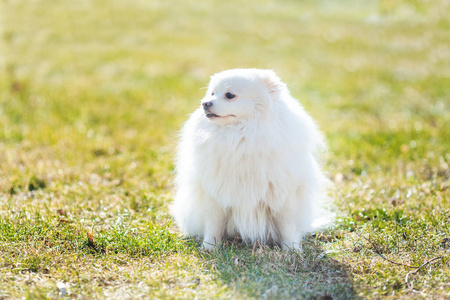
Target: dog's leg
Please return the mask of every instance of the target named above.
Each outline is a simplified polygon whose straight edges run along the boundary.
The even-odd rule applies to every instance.
[[[224,211],[215,203],[211,199],[210,204],[211,206],[210,213],[205,219],[204,239],[203,244],[204,249],[211,250],[221,243],[225,232],[226,226],[226,215]]]
[[[302,202],[287,201],[281,210],[282,213],[278,214],[276,218],[276,224],[279,234],[279,241],[283,250],[287,250],[302,251],[301,241],[304,235],[301,230],[302,226],[301,227],[302,222],[305,217],[304,214],[306,210],[306,205],[302,205]],[[296,196],[304,196],[299,190]]]
[[[302,252],[301,239],[302,237],[300,231],[299,233],[296,224],[291,217],[281,216],[278,221],[278,227],[280,236],[280,240],[281,244],[283,250],[292,250]]]
[[[311,230],[313,218],[312,202],[315,200],[313,192],[318,189],[313,183],[308,189],[304,187],[305,185],[298,186],[294,193],[289,196],[290,201],[287,201],[281,210],[282,214],[279,215],[277,219],[277,224],[280,235],[280,241],[284,250],[291,249],[297,251],[302,251],[302,247],[301,243],[303,238],[308,231]]]

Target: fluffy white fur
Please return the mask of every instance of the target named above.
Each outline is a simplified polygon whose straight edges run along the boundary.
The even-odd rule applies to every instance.
[[[323,187],[324,177],[316,159],[317,150],[324,147],[322,136],[313,120],[290,94],[286,86],[272,70],[232,69],[213,75],[201,106],[192,114],[182,130],[176,163],[176,195],[172,209],[175,221],[184,234],[202,238],[204,247],[209,250],[221,242],[224,237],[232,237],[238,235],[246,242],[275,243],[286,249],[301,249],[301,240],[306,233],[314,229],[314,224],[321,215],[314,214],[324,198]]]

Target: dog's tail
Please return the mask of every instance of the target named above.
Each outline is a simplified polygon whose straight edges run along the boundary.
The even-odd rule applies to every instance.
[[[334,184],[329,180],[323,177],[322,182],[323,190],[323,194],[318,197],[312,209],[313,217],[312,227],[312,231],[319,231],[323,230],[328,227],[332,226],[335,222],[337,214],[337,209],[332,200],[330,196],[327,195],[325,191],[329,191],[334,188]]]

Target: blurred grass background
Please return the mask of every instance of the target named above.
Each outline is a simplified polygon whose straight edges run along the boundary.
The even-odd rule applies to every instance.
[[[450,26],[448,1],[292,1],[118,1],[44,1],[1,0],[0,5],[0,252],[0,297],[52,298],[62,293],[55,284],[62,281],[70,285],[70,296],[84,298],[195,297],[251,298],[324,297],[342,298],[365,297],[448,297],[450,292],[449,248],[450,228],[449,180],[450,142]],[[293,256],[266,249],[256,251],[233,244],[217,253],[199,253],[191,242],[182,240],[169,220],[168,208],[172,195],[172,160],[178,129],[199,103],[211,74],[237,66],[274,69],[315,119],[327,137],[330,150],[323,164],[337,187],[330,192],[340,210],[339,223],[328,232],[308,238],[304,256]],[[400,285],[411,268],[392,264],[376,253],[382,248],[385,257],[414,266],[440,255],[442,259],[414,277],[414,285]],[[85,232],[93,233],[96,246],[91,248]]]

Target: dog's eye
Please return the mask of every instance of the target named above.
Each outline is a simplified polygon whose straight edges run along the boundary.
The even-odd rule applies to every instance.
[[[227,99],[231,99],[235,98],[235,95],[229,92],[227,93],[225,94],[227,95],[225,95]]]
[[[212,92],[211,96],[214,96],[214,92]]]

